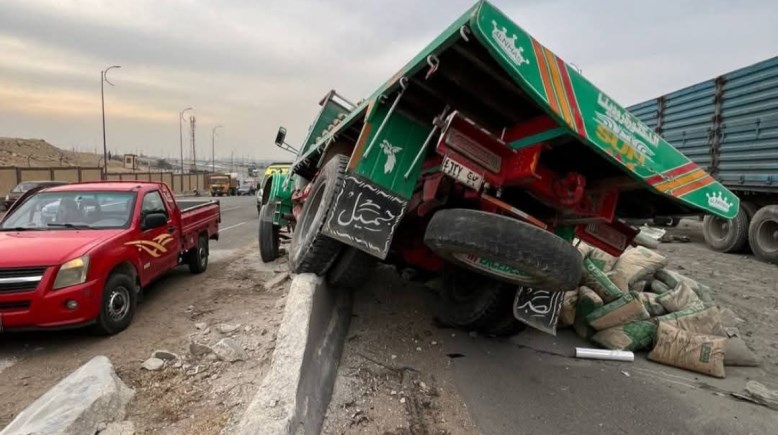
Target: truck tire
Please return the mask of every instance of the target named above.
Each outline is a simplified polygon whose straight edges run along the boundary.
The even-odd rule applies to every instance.
[[[189,269],[192,274],[199,274],[204,272],[207,268],[209,251],[208,238],[204,235],[200,235],[198,239],[198,243],[196,247],[190,250],[187,255],[187,261]]]
[[[336,155],[326,164],[321,169],[311,188],[310,193],[303,206],[300,217],[295,227],[290,244],[289,255],[290,270],[294,273],[313,273],[317,275],[324,275],[338,256],[343,246],[340,242],[325,236],[321,232],[327,217],[336,197],[342,188],[348,158],[343,155]]]
[[[362,286],[369,278],[377,263],[376,258],[356,248],[348,246],[343,248],[337,259],[327,272],[327,281],[331,286],[354,290]]]
[[[749,226],[748,237],[750,246],[755,256],[760,260],[771,263],[778,263],[778,205],[769,205],[761,208],[754,214]]]
[[[136,284],[134,278],[124,273],[114,273],[108,277],[104,287],[101,302],[99,315],[94,326],[94,330],[97,334],[104,335],[113,335],[127,328],[131,322],[134,316],[137,304]]]
[[[703,234],[706,244],[712,249],[719,252],[728,253],[737,252],[742,250],[748,240],[749,226],[749,220],[745,209],[741,206],[735,218],[731,220],[727,220],[711,215],[706,215],[703,220]]]
[[[443,273],[443,284],[440,289],[438,305],[435,310],[437,319],[445,325],[454,327],[482,331],[495,322],[495,317],[499,317],[501,313],[508,311],[513,315],[513,299],[508,296],[516,294],[516,290],[506,284],[489,278],[485,278],[477,273],[454,266],[447,266]]]
[[[275,208],[275,204],[268,203],[262,208],[259,220],[258,237],[259,250],[261,260],[266,263],[273,261],[279,256],[279,242],[280,226],[273,225],[273,217]]]
[[[516,319],[513,312],[513,305],[517,289],[515,288],[509,288],[504,290],[500,297],[504,299],[498,303],[496,310],[491,318],[484,321],[482,325],[478,328],[480,332],[490,336],[501,337],[509,337],[517,334],[526,329],[526,324]]]
[[[442,257],[477,272],[512,284],[527,285],[552,291],[566,291],[578,286],[582,271],[582,259],[577,249],[553,233],[515,219],[482,211],[463,209],[450,209],[437,212],[430,221],[424,237],[425,244]]]

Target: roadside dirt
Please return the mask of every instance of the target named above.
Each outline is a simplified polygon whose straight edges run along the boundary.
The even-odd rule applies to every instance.
[[[472,434],[478,432],[471,420],[465,405],[457,393],[449,370],[451,358],[443,352],[443,342],[451,336],[452,331],[441,329],[435,324],[424,300],[425,294],[418,285],[402,281],[391,267],[381,267],[371,282],[355,293],[355,303],[350,331],[341,361],[333,394],[323,428],[322,434],[441,434]]]
[[[778,375],[778,266],[761,262],[749,253],[735,254],[723,254],[711,250],[704,244],[700,221],[685,219],[675,228],[668,229],[669,234],[689,236],[691,243],[662,243],[658,250],[670,260],[668,267],[711,287],[717,304],[724,308],[729,308],[744,322],[739,322],[738,327],[745,341],[763,361],[762,368],[769,374]]]
[[[194,434],[214,434],[239,418],[264,375],[273,352],[276,331],[281,319],[289,280],[268,292],[262,283],[276,275],[273,269],[286,270],[286,264],[261,265],[253,245],[211,264],[206,275],[192,276],[182,267],[151,286],[131,328],[114,337],[94,337],[83,331],[8,335],[0,345],[0,356],[13,355],[17,362],[2,373],[3,383],[0,396],[0,427],[4,426],[19,412],[62,378],[96,355],[106,355],[111,359],[120,378],[137,392],[127,409],[127,419],[134,422],[137,433]],[[190,341],[211,345],[228,336],[238,342],[248,355],[247,361],[225,362],[216,360],[215,355],[195,356],[188,351]],[[179,360],[167,361],[161,371],[147,371],[140,366],[154,351],[161,348],[179,355]],[[240,326],[225,335],[218,331],[221,323]]]

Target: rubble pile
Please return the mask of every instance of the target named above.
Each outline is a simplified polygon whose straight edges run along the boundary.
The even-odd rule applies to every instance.
[[[580,241],[578,247],[584,259],[584,273],[579,289],[565,293],[558,326],[572,326],[579,336],[610,350],[649,351],[648,358],[657,362],[721,378],[725,377],[724,365],[758,365],[759,361],[742,340],[735,325],[722,322],[722,307],[718,306],[709,287],[666,267],[668,263],[666,258],[654,251],[642,246],[627,249],[620,257],[615,257]]]

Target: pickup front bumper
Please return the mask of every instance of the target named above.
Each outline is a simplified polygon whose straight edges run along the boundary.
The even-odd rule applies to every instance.
[[[57,271],[57,267],[48,267],[42,279],[34,290],[16,291],[0,290],[0,327],[4,330],[21,330],[34,329],[65,328],[90,323],[98,317],[101,297],[104,284],[103,280],[95,280],[57,290],[50,290]]]

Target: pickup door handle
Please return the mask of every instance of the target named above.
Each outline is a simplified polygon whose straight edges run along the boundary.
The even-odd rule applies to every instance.
[[[176,231],[175,227],[171,226],[172,227],[168,227],[168,233],[172,233],[171,234],[175,232]]]

